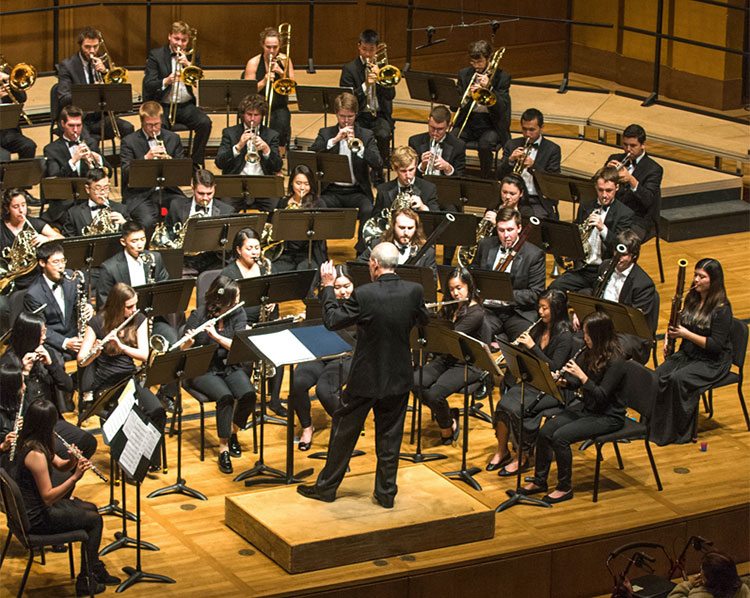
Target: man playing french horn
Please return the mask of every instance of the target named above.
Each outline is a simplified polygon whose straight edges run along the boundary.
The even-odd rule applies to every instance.
[[[402,207],[392,212],[390,221],[382,238],[376,239],[372,248],[366,249],[364,253],[358,257],[356,261],[368,262],[373,248],[382,242],[394,243],[399,252],[398,261],[399,265],[405,264],[411,257],[417,254],[426,241],[418,213],[409,207]],[[432,268],[436,273],[436,255],[434,246],[429,248],[417,262],[410,265]]]
[[[87,171],[85,188],[88,195],[88,200],[77,204],[69,210],[67,220],[63,228],[63,235],[68,236],[75,236],[114,233],[119,231],[128,218],[128,209],[120,203],[110,201],[111,184],[105,172],[98,168]]]

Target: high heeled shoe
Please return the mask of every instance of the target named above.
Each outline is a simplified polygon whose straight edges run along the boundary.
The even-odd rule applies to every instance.
[[[312,440],[312,434],[314,434],[315,430],[314,428],[313,428],[310,441],[308,442],[304,442],[300,440],[299,440],[297,449],[304,452],[307,451],[311,448]]]

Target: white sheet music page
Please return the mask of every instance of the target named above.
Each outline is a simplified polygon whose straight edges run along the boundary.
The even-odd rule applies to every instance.
[[[119,402],[117,406],[102,426],[102,433],[105,444],[109,446],[111,440],[124,424],[135,403],[135,385],[132,378],[125,387],[120,396]]]
[[[277,367],[282,364],[299,363],[316,360],[315,355],[308,350],[292,333],[289,329],[263,335],[252,336],[249,340]]]

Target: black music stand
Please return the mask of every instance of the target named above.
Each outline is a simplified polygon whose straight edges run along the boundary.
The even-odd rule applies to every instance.
[[[500,183],[496,180],[489,180],[471,177],[442,176],[428,175],[423,178],[436,185],[438,196],[442,205],[450,204],[460,206],[480,207],[485,209],[495,209],[500,201]]]
[[[455,212],[450,212],[455,220],[452,224],[443,231],[438,240],[437,243],[447,246],[475,245],[477,225],[481,219],[477,215]],[[425,235],[429,236],[440,223],[445,220],[446,212],[420,211],[418,213]]]
[[[76,205],[80,200],[88,197],[85,187],[87,180],[85,177],[45,177],[40,181],[41,193],[45,203],[49,203],[49,199],[56,200],[73,200]]]
[[[327,330],[319,321],[306,321],[298,323],[288,322],[277,324],[272,323],[261,328],[237,333],[234,338],[238,341],[236,350],[234,340],[227,363],[242,362],[253,360],[270,362],[277,368],[290,365],[290,388],[293,384],[293,364],[342,357],[352,352],[354,342],[345,332],[339,333]],[[287,418],[286,473],[268,467],[263,463],[262,454],[264,442],[262,426],[260,441],[261,452],[257,463],[253,468],[238,475],[234,481],[245,480],[246,486],[264,483],[283,483],[287,485],[301,483],[302,479],[312,474],[313,468],[294,474],[294,425],[295,411],[293,401],[289,401]],[[255,477],[267,473],[274,477]]]
[[[138,300],[137,307],[149,318],[163,316],[177,312],[184,312],[187,308],[195,283],[194,278],[167,280],[134,287],[138,294]]]
[[[30,188],[40,183],[45,166],[44,163],[45,159],[41,157],[39,158],[33,158],[13,160],[4,162],[0,162],[0,179],[2,182],[2,188],[6,189],[15,187]]]
[[[552,378],[548,363],[537,357],[523,347],[517,347],[503,341],[499,341],[507,365],[512,375],[521,380],[521,390],[520,421],[518,443],[518,464],[516,490],[507,490],[508,499],[496,507],[495,511],[500,512],[517,504],[523,504],[548,508],[552,505],[534,497],[530,497],[520,493],[523,456],[523,419],[525,415],[525,388],[527,384],[563,403],[564,401],[555,382]]]
[[[354,236],[358,213],[358,208],[343,209],[339,208],[317,208],[315,209],[283,210],[275,210],[272,216],[273,233],[275,238],[291,241],[308,241],[308,262],[312,264],[312,241],[317,240],[340,239],[349,239]]]
[[[258,214],[242,214],[225,216],[201,218],[193,218],[188,223],[183,246],[183,250],[185,254],[209,251],[220,251],[222,255],[222,268],[226,263],[226,253],[238,232],[245,228],[251,228],[260,234],[267,217],[265,213]]]
[[[636,308],[619,303],[574,292],[568,292],[568,298],[569,304],[581,322],[589,314],[596,311],[606,313],[612,320],[615,332],[639,337],[650,341],[654,341],[654,334],[648,324],[642,311]]]
[[[79,107],[86,112],[101,112],[100,127],[100,143],[104,142],[104,123],[106,113],[128,112],[132,110],[132,86],[128,83],[116,84],[75,84],[71,85],[72,99],[72,104]]]
[[[353,88],[349,87],[338,87],[306,86],[298,85],[296,88],[296,93],[299,112],[308,113],[322,113],[324,116],[324,127],[327,126],[327,114],[334,114],[333,106],[335,98],[342,93],[346,92],[353,93]]]
[[[198,84],[198,95],[200,99],[200,105],[204,110],[215,111],[226,111],[226,127],[230,126],[229,120],[231,112],[236,112],[239,104],[246,95],[257,93],[257,81],[241,79],[201,79]]]
[[[437,294],[435,275],[431,267],[400,265],[395,268],[395,273],[404,280],[421,284],[423,288],[423,295],[426,302],[434,302]],[[352,277],[355,287],[371,282],[368,262],[358,261],[349,261],[346,265]]]
[[[429,73],[410,71],[404,75],[411,99],[429,102],[431,111],[435,104],[442,104],[450,107],[454,109],[460,105],[461,97],[455,79],[450,77]]]
[[[151,188],[159,193],[159,223],[163,222],[163,193],[165,187],[177,187],[190,185],[193,171],[193,161],[188,158],[183,159],[136,159],[130,161],[130,171],[128,187],[133,188]]]
[[[582,243],[580,230],[577,224],[573,223],[558,221],[544,218],[541,225],[542,241],[542,248],[548,253],[552,255],[556,258],[560,258],[575,261],[583,260],[585,256]]]
[[[173,351],[155,356],[147,371],[146,382],[147,387],[166,384],[176,381],[179,385],[183,379],[190,379],[204,374],[208,369],[217,347],[213,345],[208,345],[177,351]],[[172,493],[178,493],[201,500],[207,500],[206,496],[200,492],[187,486],[186,481],[181,475],[182,457],[182,389],[177,394],[175,407],[177,419],[177,478],[174,484],[156,490],[148,494],[147,498],[153,498]]]
[[[293,171],[296,166],[302,164],[308,167],[311,171],[315,173],[319,187],[319,193],[323,183],[332,183],[351,180],[351,173],[349,169],[349,162],[346,156],[323,152],[319,153],[308,151],[302,151],[297,150],[289,152],[288,157],[289,172]]]
[[[91,267],[99,265],[124,249],[120,241],[121,236],[118,232],[110,234],[72,237],[60,239],[66,258],[68,268],[86,270],[87,292],[91,296]]]
[[[0,130],[13,129],[19,127],[19,120],[23,111],[23,105],[21,104],[9,103],[11,104],[4,104],[0,105]]]
[[[215,196],[225,198],[238,198],[242,197],[245,204],[251,199],[272,197],[270,198],[282,197],[284,194],[283,181],[283,177],[272,175],[223,175],[216,177],[216,183]]]

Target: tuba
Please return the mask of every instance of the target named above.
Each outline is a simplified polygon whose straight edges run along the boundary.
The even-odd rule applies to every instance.
[[[362,237],[365,243],[369,246],[377,239],[382,237],[390,226],[392,215],[402,209],[411,207],[411,202],[414,195],[413,185],[410,184],[405,190],[397,194],[389,208],[384,208],[379,215],[369,218],[362,227]]]
[[[12,292],[15,283],[15,279],[30,272],[37,266],[36,249],[34,242],[36,232],[24,218],[24,227],[16,236],[11,246],[2,248],[2,260],[0,260],[0,295],[6,295]]]
[[[26,63],[19,63],[12,67],[7,61],[4,56],[0,55],[0,71],[8,75],[9,79],[6,85],[9,87],[8,94],[13,103],[20,104],[11,91],[21,91],[29,88],[34,85],[37,77],[37,72],[35,67]],[[22,111],[20,115],[24,118],[28,125],[32,125],[32,122],[26,113]]]

